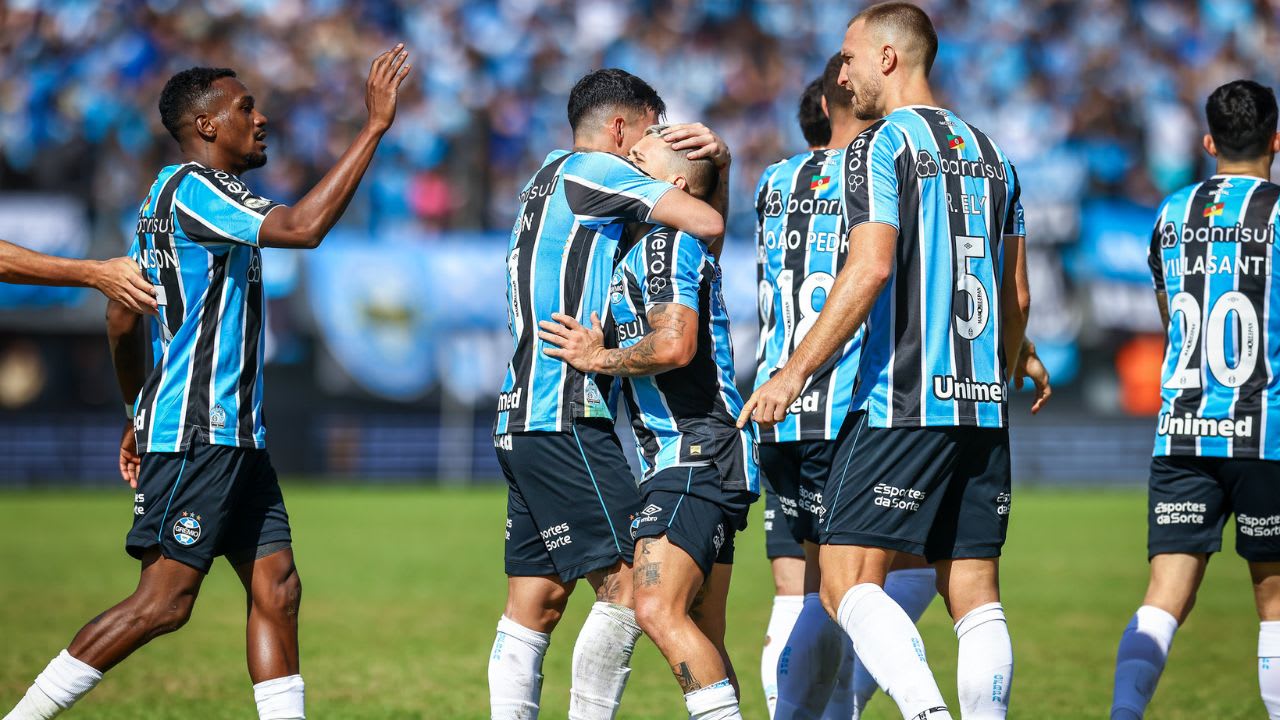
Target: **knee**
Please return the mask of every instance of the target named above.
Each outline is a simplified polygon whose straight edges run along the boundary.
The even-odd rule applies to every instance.
[[[173,632],[184,626],[190,618],[195,599],[195,594],[178,594],[135,596],[128,617],[130,624],[141,627],[149,639]]]
[[[660,645],[661,638],[665,637],[671,626],[674,619],[673,614],[673,609],[667,601],[655,592],[638,591],[635,595],[635,610],[636,620],[643,632]]]
[[[819,597],[826,612],[833,618],[837,618],[840,605],[852,586],[835,578],[829,578],[824,574],[820,586]]]
[[[255,586],[252,596],[255,611],[266,613],[271,615],[288,619],[294,619],[299,614],[302,590],[300,578],[296,570],[290,571],[285,577],[261,587]]]

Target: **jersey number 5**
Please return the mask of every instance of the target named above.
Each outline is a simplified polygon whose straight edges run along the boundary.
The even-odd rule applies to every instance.
[[[1208,312],[1205,350],[1210,372],[1218,383],[1229,388],[1241,387],[1253,373],[1257,361],[1260,341],[1257,311],[1247,296],[1237,291],[1224,293]],[[1200,341],[1202,322],[1202,309],[1196,296],[1184,291],[1173,296],[1169,303],[1170,316],[1182,314],[1183,339],[1175,371],[1163,387],[1170,389],[1201,388],[1203,383],[1201,370],[1190,366]],[[1236,365],[1231,366],[1226,355],[1226,337],[1227,323],[1232,312],[1236,315],[1239,325]]]
[[[985,258],[987,246],[985,239],[980,237],[960,235],[954,238],[955,255],[957,260],[955,291],[967,296],[966,308],[955,308],[954,321],[956,331],[963,337],[971,341],[981,335],[989,321],[990,309],[989,292],[978,277],[971,272],[970,261],[975,258]],[[961,310],[971,310],[967,318],[961,314]]]

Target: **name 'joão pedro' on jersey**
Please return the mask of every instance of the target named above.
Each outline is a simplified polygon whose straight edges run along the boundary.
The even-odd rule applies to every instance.
[[[623,391],[640,451],[644,479],[674,466],[714,465],[720,472],[722,489],[760,493],[752,430],[739,430],[735,423],[744,403],[734,383],[734,365],[728,315],[721,292],[720,267],[701,240],[670,228],[661,227],[651,230],[630,249],[615,270],[609,290],[610,322],[619,348],[633,346],[651,331],[646,315],[654,306],[675,302],[698,312],[697,350],[689,365],[655,375],[622,378]]]
[[[1013,166],[992,140],[945,108],[910,106],[895,110],[860,134],[846,150],[844,184],[848,228],[872,221],[898,228],[897,256],[890,281],[873,306],[865,325],[859,375],[852,408],[868,411],[868,423],[874,427],[935,426],[1005,427],[1007,420],[1007,383],[1000,307],[1005,236],[1024,236],[1019,184]]]
[[[1280,460],[1280,285],[1274,277],[1280,219],[1280,186],[1254,177],[1220,175],[1180,190],[1165,199],[1152,234],[1149,256],[1155,288],[1165,299],[1169,320],[1161,389],[1162,400],[1153,455]]]
[[[845,151],[832,149],[804,152],[766,168],[756,190],[759,334],[755,388],[759,388],[785,363],[817,319],[849,251],[845,222],[843,168]],[[782,423],[759,429],[761,443],[835,439],[848,412],[857,371],[861,336],[858,332],[840,352],[816,371]]]
[[[193,162],[163,167],[139,211],[136,234],[129,253],[157,289],[158,317],[148,318],[150,370],[135,406],[137,443],[140,452],[184,452],[192,441],[245,448],[265,448],[265,429],[262,414],[265,312],[258,234],[264,219],[278,204],[255,195],[234,175]]]
[[[605,316],[609,281],[617,258],[618,244],[627,223],[647,221],[656,202],[675,186],[648,177],[626,159],[608,153],[553,151],[521,193],[519,213],[512,231],[507,262],[508,317],[514,350],[498,400],[495,436],[515,432],[568,431],[576,417],[611,418],[612,414],[595,378],[543,353],[545,343],[537,337],[537,323],[560,311],[585,322],[593,312]]]

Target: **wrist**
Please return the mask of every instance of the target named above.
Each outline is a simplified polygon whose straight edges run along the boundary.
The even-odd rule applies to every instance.
[[[106,263],[105,261],[93,260],[86,260],[84,266],[83,281],[86,286],[96,289],[101,289]]]
[[[369,118],[363,127],[360,134],[374,140],[380,139],[387,131],[390,127],[390,123],[379,121]]]

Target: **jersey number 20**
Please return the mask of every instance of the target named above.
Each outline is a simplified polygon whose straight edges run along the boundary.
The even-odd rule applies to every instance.
[[[1253,373],[1257,361],[1260,341],[1257,311],[1247,296],[1237,291],[1231,291],[1222,295],[1212,307],[1205,322],[1207,333],[1205,349],[1209,370],[1218,383],[1229,388],[1241,387]],[[1198,299],[1190,293],[1185,291],[1175,294],[1169,303],[1170,322],[1177,313],[1183,317],[1183,339],[1175,371],[1163,387],[1170,389],[1189,389],[1202,387],[1202,374],[1199,368],[1190,367],[1196,349],[1199,345],[1202,322],[1202,310]],[[1239,353],[1234,367],[1228,364],[1225,339],[1227,323],[1232,312],[1237,316],[1239,324]]]

